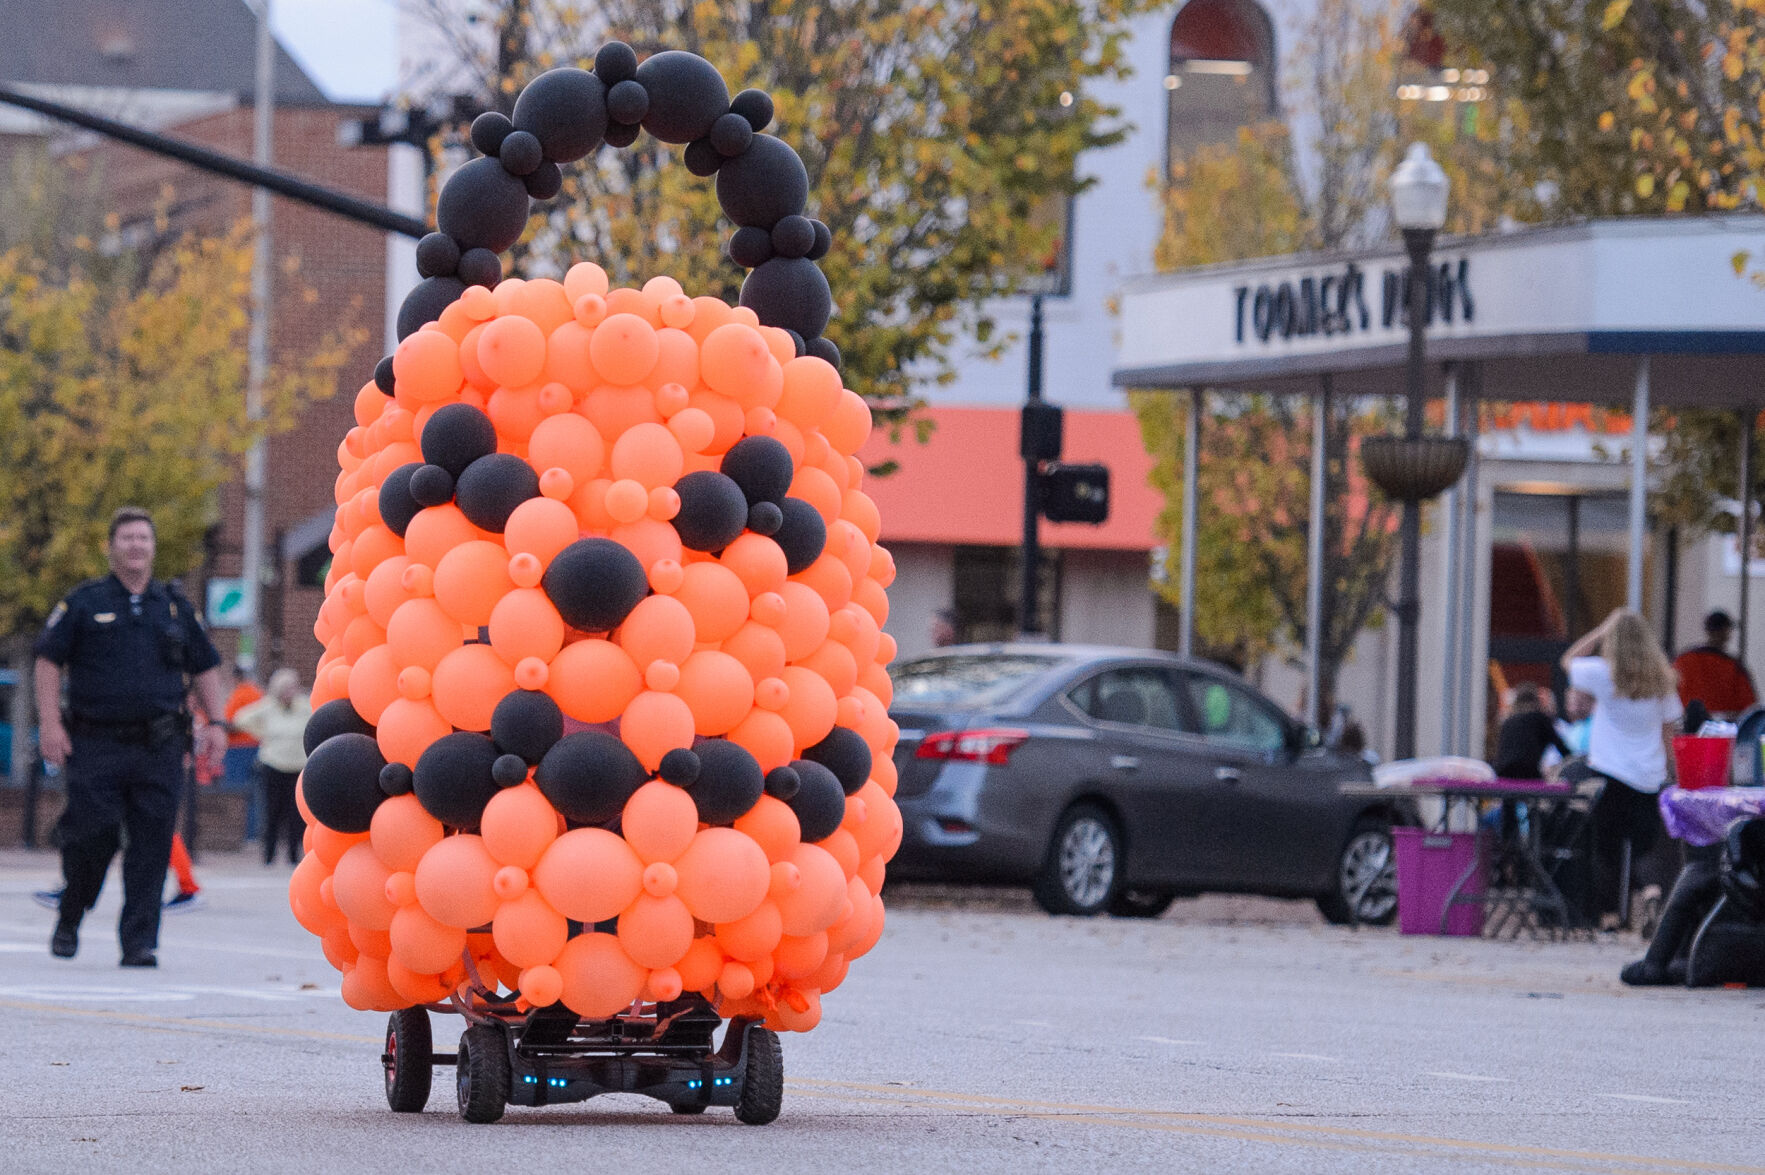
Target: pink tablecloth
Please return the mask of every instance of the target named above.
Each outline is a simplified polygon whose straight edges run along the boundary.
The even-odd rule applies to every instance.
[[[1659,795],[1659,807],[1670,835],[1691,845],[1702,846],[1714,844],[1722,840],[1728,825],[1738,818],[1765,815],[1765,787],[1733,787],[1687,790],[1670,786]]]

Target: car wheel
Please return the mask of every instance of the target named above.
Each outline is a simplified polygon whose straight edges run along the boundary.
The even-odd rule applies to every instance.
[[[1394,845],[1389,825],[1376,819],[1364,818],[1354,825],[1338,859],[1332,891],[1318,899],[1318,907],[1327,921],[1339,925],[1357,923],[1388,925],[1395,919],[1397,911],[1397,890]]]
[[[1051,914],[1094,916],[1109,907],[1118,887],[1122,857],[1121,838],[1113,820],[1103,809],[1090,804],[1078,804],[1067,810],[1056,827],[1047,858],[1033,889],[1035,901]]]
[[[1111,915],[1127,918],[1155,919],[1164,914],[1176,899],[1176,891],[1163,889],[1124,889],[1109,902],[1108,911]]]

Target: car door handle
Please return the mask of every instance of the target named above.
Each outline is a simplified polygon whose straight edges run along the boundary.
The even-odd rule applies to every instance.
[[[1137,757],[1129,755],[1113,755],[1110,760],[1111,767],[1118,770],[1127,771],[1137,770],[1140,761]]]
[[[1225,783],[1239,783],[1242,777],[1241,772],[1238,768],[1231,766],[1217,766],[1214,771],[1214,780]]]

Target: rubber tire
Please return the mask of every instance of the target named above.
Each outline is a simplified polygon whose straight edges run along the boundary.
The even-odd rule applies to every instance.
[[[429,1013],[419,1006],[393,1012],[388,1019],[387,1050],[395,1059],[387,1072],[386,1093],[389,1106],[394,1112],[417,1113],[424,1109],[431,1093],[433,1073],[433,1042]]]
[[[1316,905],[1325,920],[1333,925],[1390,925],[1397,918],[1398,908],[1395,900],[1384,914],[1372,919],[1357,919],[1349,909],[1347,896],[1340,891],[1342,864],[1341,858],[1355,839],[1367,831],[1383,832],[1391,844],[1392,867],[1395,868],[1395,844],[1389,823],[1372,817],[1363,817],[1356,821],[1339,853],[1332,869],[1333,891],[1316,899]]]
[[[781,1111],[784,1079],[781,1045],[777,1033],[755,1024],[746,1030],[747,1053],[743,1087],[735,1108],[735,1117],[744,1124],[756,1126],[768,1124],[775,1120]]]
[[[502,1031],[487,1025],[471,1025],[461,1037],[456,1064],[456,1085],[460,1115],[466,1122],[487,1123],[498,1121],[505,1112],[511,1085],[510,1065]]]
[[[1048,855],[1032,887],[1032,895],[1039,906],[1050,914],[1088,917],[1097,915],[1108,909],[1122,888],[1123,843],[1121,835],[1113,818],[1099,806],[1087,803],[1077,803],[1067,809],[1062,815],[1050,840]],[[1059,862],[1060,846],[1072,825],[1085,818],[1096,820],[1109,835],[1115,863],[1110,885],[1099,900],[1089,905],[1080,904],[1068,894],[1061,880]]]
[[[707,1107],[702,1103],[670,1103],[671,1112],[678,1115],[698,1115],[703,1114]]]
[[[1151,889],[1121,889],[1108,905],[1108,912],[1113,916],[1125,918],[1156,919],[1162,916],[1176,900],[1177,892],[1173,890]]]

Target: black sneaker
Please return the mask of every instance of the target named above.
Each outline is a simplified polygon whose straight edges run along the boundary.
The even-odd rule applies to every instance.
[[[139,951],[125,954],[119,963],[120,967],[135,968],[157,968],[157,958],[151,951]]]
[[[34,891],[32,897],[34,902],[40,906],[53,911],[59,911],[63,892],[62,889]]]
[[[1631,986],[1668,986],[1672,981],[1666,968],[1644,959],[1627,964],[1620,972],[1620,981]]]
[[[77,954],[78,946],[77,927],[66,923],[58,923],[52,936],[50,947],[52,955],[59,958],[72,958]]]

